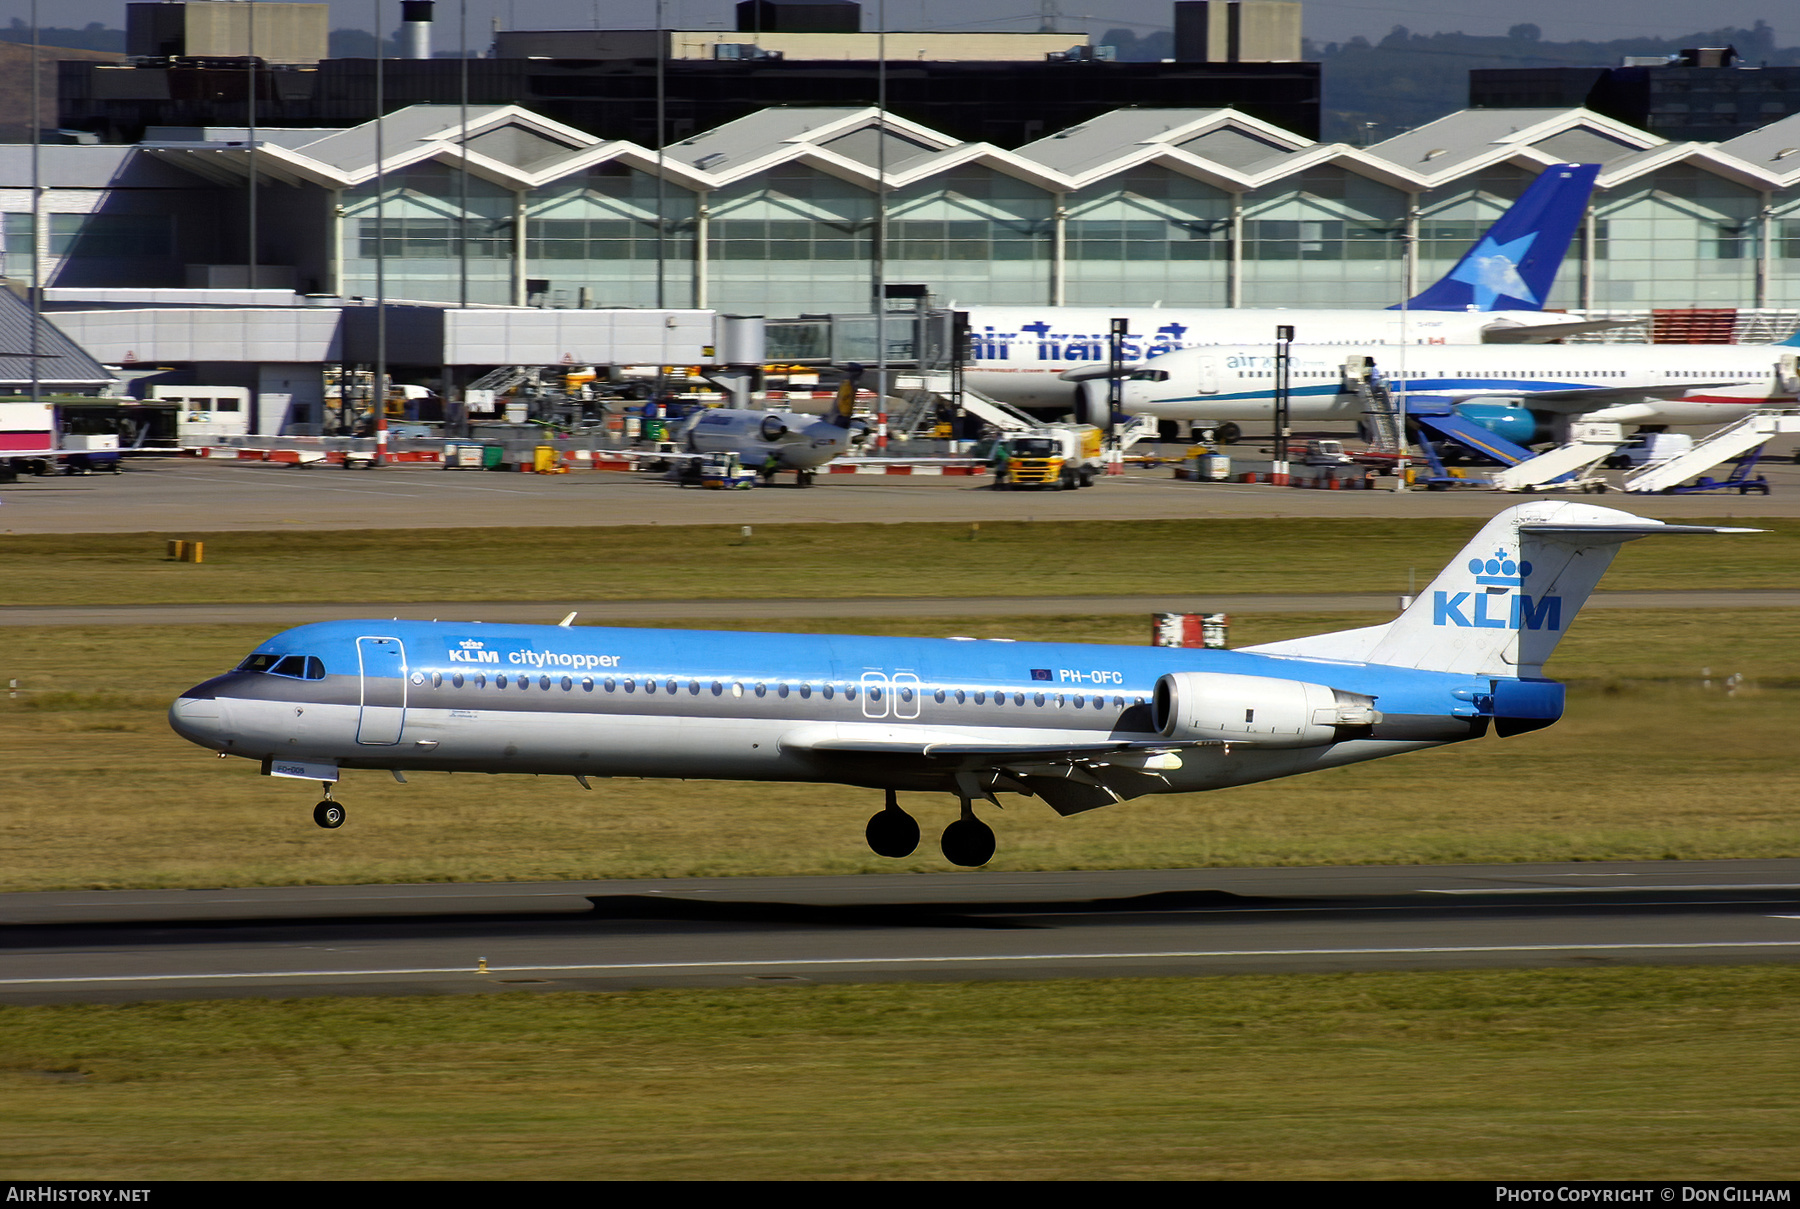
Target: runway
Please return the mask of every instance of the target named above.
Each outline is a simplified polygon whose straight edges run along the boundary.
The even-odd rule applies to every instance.
[[[61,606],[0,606],[0,628],[30,626],[260,625],[281,628],[354,617],[426,620],[472,619],[495,623],[551,624],[573,611],[581,624],[640,621],[647,616],[680,620],[834,618],[1133,615],[1160,612],[1289,613],[1392,612],[1398,597],[1388,593],[1241,594],[999,597],[905,597],[576,600],[545,601],[339,602]],[[1590,609],[1800,609],[1800,589],[1697,590],[1598,592],[1583,606]]]
[[[12,894],[0,897],[0,1002],[14,1004],[357,994],[434,994],[923,980],[927,981],[1656,964],[1729,964],[1800,960],[1800,859],[1596,864],[1242,869],[289,888]]]

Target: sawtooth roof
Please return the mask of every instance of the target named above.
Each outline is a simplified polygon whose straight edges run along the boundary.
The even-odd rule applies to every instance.
[[[1273,186],[1306,170],[1336,166],[1405,192],[1425,193],[1502,164],[1533,173],[1558,162],[1601,163],[1598,187],[1605,190],[1673,164],[1691,164],[1750,188],[1780,189],[1800,179],[1800,117],[1789,118],[1723,144],[1668,141],[1583,108],[1464,110],[1367,148],[1311,141],[1232,109],[1118,109],[1013,150],[959,140],[872,107],[773,107],[669,145],[662,154],[628,141],[602,141],[517,106],[470,106],[466,127],[456,105],[416,105],[390,114],[384,136],[385,172],[427,160],[468,164],[472,171],[507,188],[532,189],[614,159],[696,191],[716,189],[793,162],[875,190],[881,165],[889,188],[904,187],[973,162],[1053,192],[1072,192],[1149,163],[1240,193]],[[293,146],[290,132],[258,146],[257,171],[272,180],[340,188],[362,184],[375,175],[373,122]],[[249,150],[240,143],[162,143],[143,147],[153,155],[214,179],[242,181],[249,168]],[[110,153],[117,171],[122,148],[70,147],[54,151]],[[99,153],[84,174],[97,176],[107,170]]]

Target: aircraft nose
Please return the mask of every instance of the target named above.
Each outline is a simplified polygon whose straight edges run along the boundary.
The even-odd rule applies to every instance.
[[[184,694],[175,701],[169,710],[169,721],[173,730],[182,737],[195,744],[219,751],[225,744],[225,728],[222,708],[217,698],[212,696],[196,696]]]

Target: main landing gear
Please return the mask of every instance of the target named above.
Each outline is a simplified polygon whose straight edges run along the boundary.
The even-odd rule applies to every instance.
[[[984,865],[993,857],[996,847],[996,839],[993,830],[975,816],[969,799],[961,799],[961,817],[946,828],[940,841],[943,854],[948,861],[961,867],[972,868]]]
[[[325,798],[316,805],[313,812],[313,819],[318,826],[325,829],[338,829],[346,822],[346,814],[343,806],[331,798],[331,784],[327,782],[325,786]]]
[[[941,848],[944,856],[950,863],[969,868],[979,867],[991,860],[997,846],[993,830],[975,816],[970,802],[965,798],[961,804],[961,817],[946,828],[941,839]],[[885,808],[870,818],[866,830],[866,837],[870,847],[876,854],[892,858],[911,856],[918,846],[920,831],[917,821],[899,807],[893,790],[887,790]]]
[[[870,847],[878,855],[893,858],[901,858],[911,855],[916,849],[921,835],[917,820],[899,808],[894,790],[886,790],[885,809],[871,817],[866,827],[866,837]]]

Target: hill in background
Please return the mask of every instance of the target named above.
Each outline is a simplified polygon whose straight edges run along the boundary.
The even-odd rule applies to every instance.
[[[31,47],[8,36],[12,31],[0,29],[0,143],[28,142],[30,138],[31,101]],[[119,62],[124,53],[76,47],[42,44],[39,72],[39,111],[43,128],[57,127],[57,60],[75,60]],[[64,34],[81,31],[53,31]]]
[[[1416,34],[1399,25],[1376,43],[1360,37],[1341,43],[1304,43],[1305,58],[1322,62],[1324,101],[1322,138],[1367,145],[1468,107],[1468,72],[1481,68],[1617,66],[1625,56],[1667,56],[1689,47],[1735,46],[1743,64],[1777,66],[1800,65],[1800,47],[1776,47],[1774,29],[1760,21],[1750,29],[1728,27],[1669,38],[1632,38],[1609,41],[1545,42],[1534,24],[1515,25],[1506,36],[1473,36],[1460,33]],[[1141,38],[1124,29],[1104,33],[1097,42],[1113,45],[1120,60],[1149,61],[1173,55],[1173,34],[1162,30]]]
[[[1376,43],[1360,36],[1341,43],[1304,42],[1304,57],[1323,63],[1322,138],[1367,145],[1467,107],[1469,71],[1480,68],[1579,66],[1615,66],[1626,56],[1667,56],[1695,46],[1733,46],[1746,65],[1800,66],[1800,46],[1777,47],[1774,29],[1760,20],[1750,29],[1728,27],[1669,38],[1627,38],[1608,41],[1546,42],[1534,24],[1515,25],[1506,36],[1477,36],[1458,33],[1416,34],[1398,25]],[[95,22],[81,29],[45,27],[39,33],[46,51],[42,95],[45,127],[55,126],[55,59],[119,60],[124,53],[125,33]],[[0,31],[0,142],[28,139],[29,28],[17,18]],[[1112,29],[1095,40],[1114,47],[1120,61],[1153,61],[1173,57],[1173,33],[1164,29],[1141,36],[1127,29]],[[344,29],[331,31],[330,53],[335,57],[361,57],[373,54],[376,39],[366,31]]]

